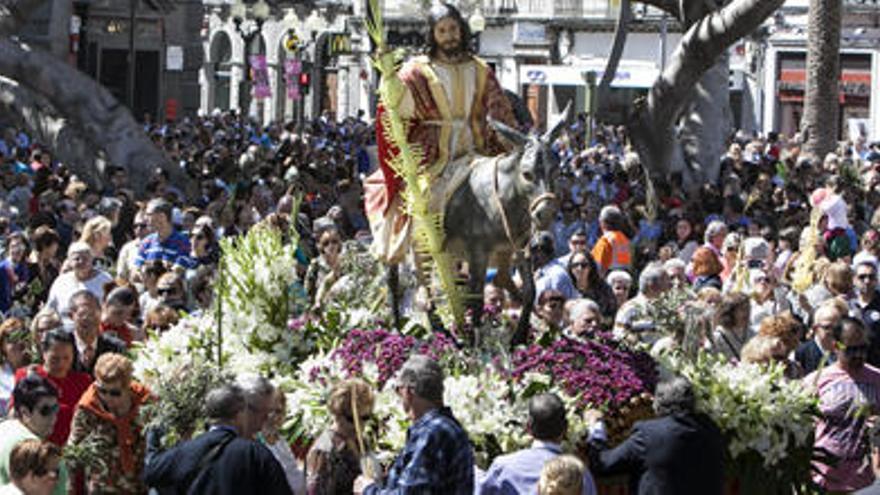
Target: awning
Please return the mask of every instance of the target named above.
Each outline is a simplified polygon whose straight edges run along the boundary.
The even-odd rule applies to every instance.
[[[520,67],[520,80],[522,84],[551,85],[586,86],[585,74],[591,71],[596,73],[596,82],[600,81],[604,73],[606,61],[602,60],[580,62],[576,65],[524,65]],[[651,88],[659,75],[659,70],[652,64],[622,61],[610,86],[618,88]]]

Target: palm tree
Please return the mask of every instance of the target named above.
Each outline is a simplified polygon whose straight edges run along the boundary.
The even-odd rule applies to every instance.
[[[838,133],[839,98],[838,88],[839,74],[839,59],[842,7],[842,0],[810,0],[808,22],[806,85],[803,118],[801,128],[806,142],[804,150],[820,161],[829,153],[835,150]]]

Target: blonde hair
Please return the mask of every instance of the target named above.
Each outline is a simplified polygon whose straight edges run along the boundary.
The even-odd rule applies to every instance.
[[[749,364],[769,364],[773,359],[773,350],[784,341],[778,337],[769,335],[763,335],[759,334],[748,341],[743,347],[741,351],[741,362]]]
[[[560,455],[547,462],[542,469],[538,485],[538,495],[580,495],[582,491],[585,466],[577,457],[570,455]]]
[[[118,382],[124,384],[130,383],[133,372],[133,365],[130,359],[120,354],[114,353],[105,353],[98,358],[95,364],[94,372],[95,378],[105,383],[113,383]]]
[[[353,402],[355,404],[359,415],[372,410],[374,401],[374,395],[372,389],[369,384],[362,380],[357,378],[341,381],[333,387],[328,400],[328,408],[331,413],[336,416],[354,416],[352,409]],[[354,394],[354,400],[351,399]]]
[[[104,216],[98,215],[88,220],[85,224],[79,240],[86,243],[90,246],[92,246],[96,240],[98,234],[105,231],[106,231],[109,235],[112,227],[112,222]]]

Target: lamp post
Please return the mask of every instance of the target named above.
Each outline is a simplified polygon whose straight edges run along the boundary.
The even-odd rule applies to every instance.
[[[486,26],[486,20],[483,16],[480,8],[477,8],[470,17],[468,23],[473,39],[473,50],[475,54],[479,55],[480,47],[480,37]]]
[[[253,42],[260,34],[264,23],[271,16],[271,7],[263,0],[258,0],[252,5],[248,5],[242,0],[236,0],[230,7],[230,13],[236,29],[244,43],[244,62],[245,72],[243,80],[244,91],[240,92],[239,99],[240,111],[249,111],[250,95],[252,90],[251,83],[251,72],[250,49]]]

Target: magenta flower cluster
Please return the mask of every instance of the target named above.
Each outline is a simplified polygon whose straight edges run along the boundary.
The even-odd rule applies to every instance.
[[[341,360],[343,367],[350,377],[360,375],[364,363],[375,363],[379,370],[379,388],[383,387],[386,382],[392,378],[403,365],[411,354],[417,353],[424,354],[433,359],[440,360],[456,351],[455,345],[449,337],[438,332],[426,341],[418,339],[412,336],[406,336],[384,329],[364,330],[356,329],[350,331],[343,342],[333,353],[331,357],[335,360]]]
[[[628,350],[612,340],[609,335],[600,335],[587,342],[561,338],[548,347],[534,345],[517,350],[513,356],[512,378],[519,381],[528,372],[546,374],[570,396],[578,398],[581,407],[602,407],[613,409],[624,406],[633,398],[645,392],[653,392],[657,382],[656,364],[647,353]]]

